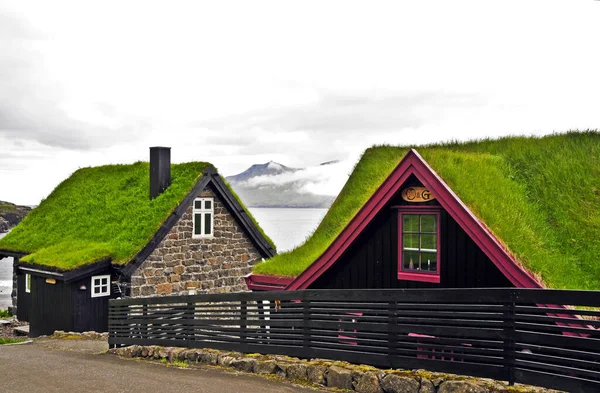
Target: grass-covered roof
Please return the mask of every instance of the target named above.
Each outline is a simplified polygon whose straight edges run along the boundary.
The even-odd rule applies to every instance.
[[[80,169],[62,183],[16,227],[0,241],[0,249],[28,253],[21,261],[67,270],[71,270],[110,257],[115,264],[125,264],[147,244],[163,223],[192,189],[210,164],[203,162],[195,162],[171,165],[172,184],[161,194],[153,200],[149,200],[149,165],[146,161],[127,165],[111,165]]]
[[[600,289],[600,132],[588,131],[553,135],[540,138],[532,137],[509,137],[496,140],[483,140],[464,143],[452,143],[414,147],[480,220],[485,223],[523,266],[550,288]],[[297,276],[323,253],[393,170],[412,146],[376,146],[365,151],[338,197],[316,230],[302,245],[291,251],[283,253],[255,266],[254,273],[292,277]]]

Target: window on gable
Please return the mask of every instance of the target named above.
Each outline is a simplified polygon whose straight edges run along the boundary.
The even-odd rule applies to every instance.
[[[399,260],[398,279],[440,283],[439,221],[439,212],[432,210],[417,210],[399,211]]]
[[[213,235],[214,219],[214,203],[213,198],[198,198],[194,200],[193,211],[193,237],[208,237]]]
[[[31,276],[30,274],[26,274],[25,277],[25,292],[27,293],[31,293]]]
[[[92,276],[91,281],[91,297],[95,297],[110,296],[110,275],[102,275],[100,276]]]

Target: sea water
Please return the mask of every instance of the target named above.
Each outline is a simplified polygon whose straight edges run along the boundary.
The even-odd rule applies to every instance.
[[[269,208],[248,208],[264,231],[273,241],[277,247],[278,252],[289,250],[302,243],[316,228],[328,209]],[[11,305],[10,295],[12,291],[12,282],[13,258],[0,259],[0,309],[5,309]],[[0,233],[0,238],[4,236],[4,233]]]
[[[5,258],[0,260],[0,311],[5,309],[12,304],[10,296],[12,291],[12,282],[13,258]],[[0,233],[0,238],[7,234],[4,233]]]

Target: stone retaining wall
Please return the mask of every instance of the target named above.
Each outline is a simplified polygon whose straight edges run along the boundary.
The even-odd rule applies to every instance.
[[[244,355],[240,353],[207,349],[192,349],[152,346],[129,346],[131,347],[109,349],[109,353],[128,358],[141,358],[166,361],[171,363],[202,364],[227,367],[244,372],[266,375],[273,375],[285,378],[297,383],[318,385],[360,393],[501,393],[545,393],[558,392],[554,390],[523,385],[507,386],[505,382],[440,373],[434,373],[423,370],[381,370],[373,367],[318,359],[308,361],[284,356],[251,354]]]
[[[248,291],[243,277],[251,272],[252,265],[261,259],[260,254],[242,228],[209,186],[198,197],[214,197],[214,236],[209,238],[193,238],[193,210],[191,204],[182,217],[152,253],[133,274],[131,278],[131,297],[138,297],[168,295],[187,295],[192,288],[198,293],[217,293]]]

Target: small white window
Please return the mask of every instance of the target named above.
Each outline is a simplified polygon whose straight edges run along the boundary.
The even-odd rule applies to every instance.
[[[102,275],[100,276],[93,276],[91,279],[91,297],[95,297],[110,296],[110,275]]]
[[[26,274],[25,277],[25,292],[27,293],[31,293],[31,276],[30,274]]]
[[[214,206],[213,198],[198,198],[194,200],[193,211],[193,237],[209,237],[213,235]]]

